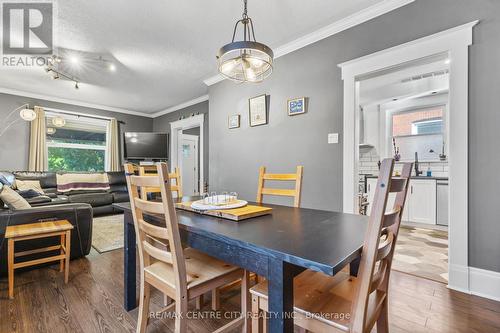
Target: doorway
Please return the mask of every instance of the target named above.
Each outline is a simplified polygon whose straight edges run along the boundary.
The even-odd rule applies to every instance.
[[[181,173],[181,181],[183,184],[183,194],[186,195],[202,193],[205,189],[204,160],[204,114],[199,114],[170,123],[171,133],[170,150],[171,152],[170,169],[178,168]],[[189,149],[189,156],[187,162],[194,167],[188,166],[189,174],[184,167],[184,154],[188,152],[183,149]],[[185,134],[188,139],[187,146],[184,148],[185,138]],[[189,183],[184,184],[184,177],[188,178]],[[195,139],[189,136],[197,136],[197,139]],[[197,151],[193,154],[194,148],[195,146]],[[193,170],[196,166],[196,172]],[[196,144],[191,142],[196,141]],[[188,141],[190,137],[192,140]]]
[[[357,160],[359,153],[359,125],[357,109],[359,97],[356,89],[359,84],[359,78],[415,61],[439,55],[446,54],[450,60],[449,99],[450,116],[447,142],[451,142],[448,148],[450,162],[454,164],[448,170],[450,181],[449,192],[449,219],[452,226],[449,230],[449,257],[448,268],[449,276],[448,287],[460,291],[469,292],[470,269],[468,263],[468,102],[468,67],[469,47],[472,43],[472,36],[473,28],[479,21],[476,21],[369,55],[340,64],[344,86],[343,129],[343,208],[345,212],[354,213],[356,209],[359,175]]]
[[[183,194],[187,196],[200,195],[199,182],[199,128],[194,128],[189,130],[183,131],[182,138],[182,159],[181,178]],[[187,133],[198,133],[198,135],[186,134]]]
[[[449,84],[449,68],[450,62],[445,53],[435,56],[404,64],[370,75],[360,77],[356,86],[359,106],[357,117],[359,124],[359,155],[357,159],[357,167],[359,171],[359,213],[369,215],[374,197],[379,169],[378,165],[384,158],[394,158],[396,162],[394,171],[396,175],[402,172],[403,163],[413,162],[414,166],[396,247],[392,268],[399,271],[443,283],[448,283],[448,196],[449,180],[448,175],[449,165],[448,154]],[[395,195],[390,195],[387,209],[392,210]]]

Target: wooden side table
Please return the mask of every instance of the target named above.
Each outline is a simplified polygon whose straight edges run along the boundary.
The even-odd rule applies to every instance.
[[[55,220],[57,221],[40,222],[36,223],[12,226],[7,226],[5,237],[8,241],[8,268],[9,290],[9,298],[13,300],[14,282],[14,270],[20,268],[41,264],[54,261],[60,261],[60,272],[65,272],[65,283],[68,283],[69,271],[69,266],[71,242],[71,231],[74,227],[68,220]],[[58,245],[15,253],[14,244],[18,241],[46,238],[55,236],[60,236],[60,245]],[[51,256],[43,258],[15,263],[15,258],[33,254],[46,252],[60,250],[60,255]]]

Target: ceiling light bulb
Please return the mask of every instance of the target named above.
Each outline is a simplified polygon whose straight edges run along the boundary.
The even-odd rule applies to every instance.
[[[71,63],[74,64],[78,64],[79,62],[79,60],[77,56],[72,56],[70,59]]]
[[[227,74],[231,73],[238,64],[240,62],[235,59],[231,59],[231,60],[224,62],[221,66],[220,71]]]
[[[20,111],[20,116],[23,120],[27,121],[31,121],[35,120],[37,116],[34,110],[26,108]]]
[[[114,63],[110,63],[108,67],[108,68],[111,72],[115,72],[116,70],[116,65]]]
[[[67,121],[63,118],[59,116],[57,116],[52,119],[52,124],[56,127],[61,127],[65,126],[66,122]]]

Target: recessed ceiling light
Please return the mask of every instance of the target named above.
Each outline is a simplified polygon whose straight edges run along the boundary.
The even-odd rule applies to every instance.
[[[111,72],[115,72],[116,70],[116,65],[114,63],[110,63],[108,66],[108,68]]]
[[[447,65],[451,63],[451,60],[450,59],[446,59],[444,63]]]

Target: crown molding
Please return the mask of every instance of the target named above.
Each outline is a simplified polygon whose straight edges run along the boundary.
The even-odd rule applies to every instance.
[[[202,96],[201,96],[185,102],[168,108],[164,110],[151,114],[150,117],[155,118],[159,117],[166,114],[197,104],[205,101],[209,100],[209,95],[207,94]]]
[[[300,49],[316,42],[334,35],[353,27],[361,24],[411,3],[416,0],[386,0],[366,8],[333,23],[278,47],[274,49],[275,59]],[[218,74],[202,81],[208,86],[210,86],[226,79],[222,75]]]
[[[2,93],[19,96],[49,101],[54,102],[67,104],[84,107],[96,109],[113,112],[128,114],[138,116],[153,118],[153,115],[148,113],[131,110],[120,108],[97,104],[90,103],[69,99],[45,95],[38,94],[25,91],[18,90],[0,87],[0,93]]]

